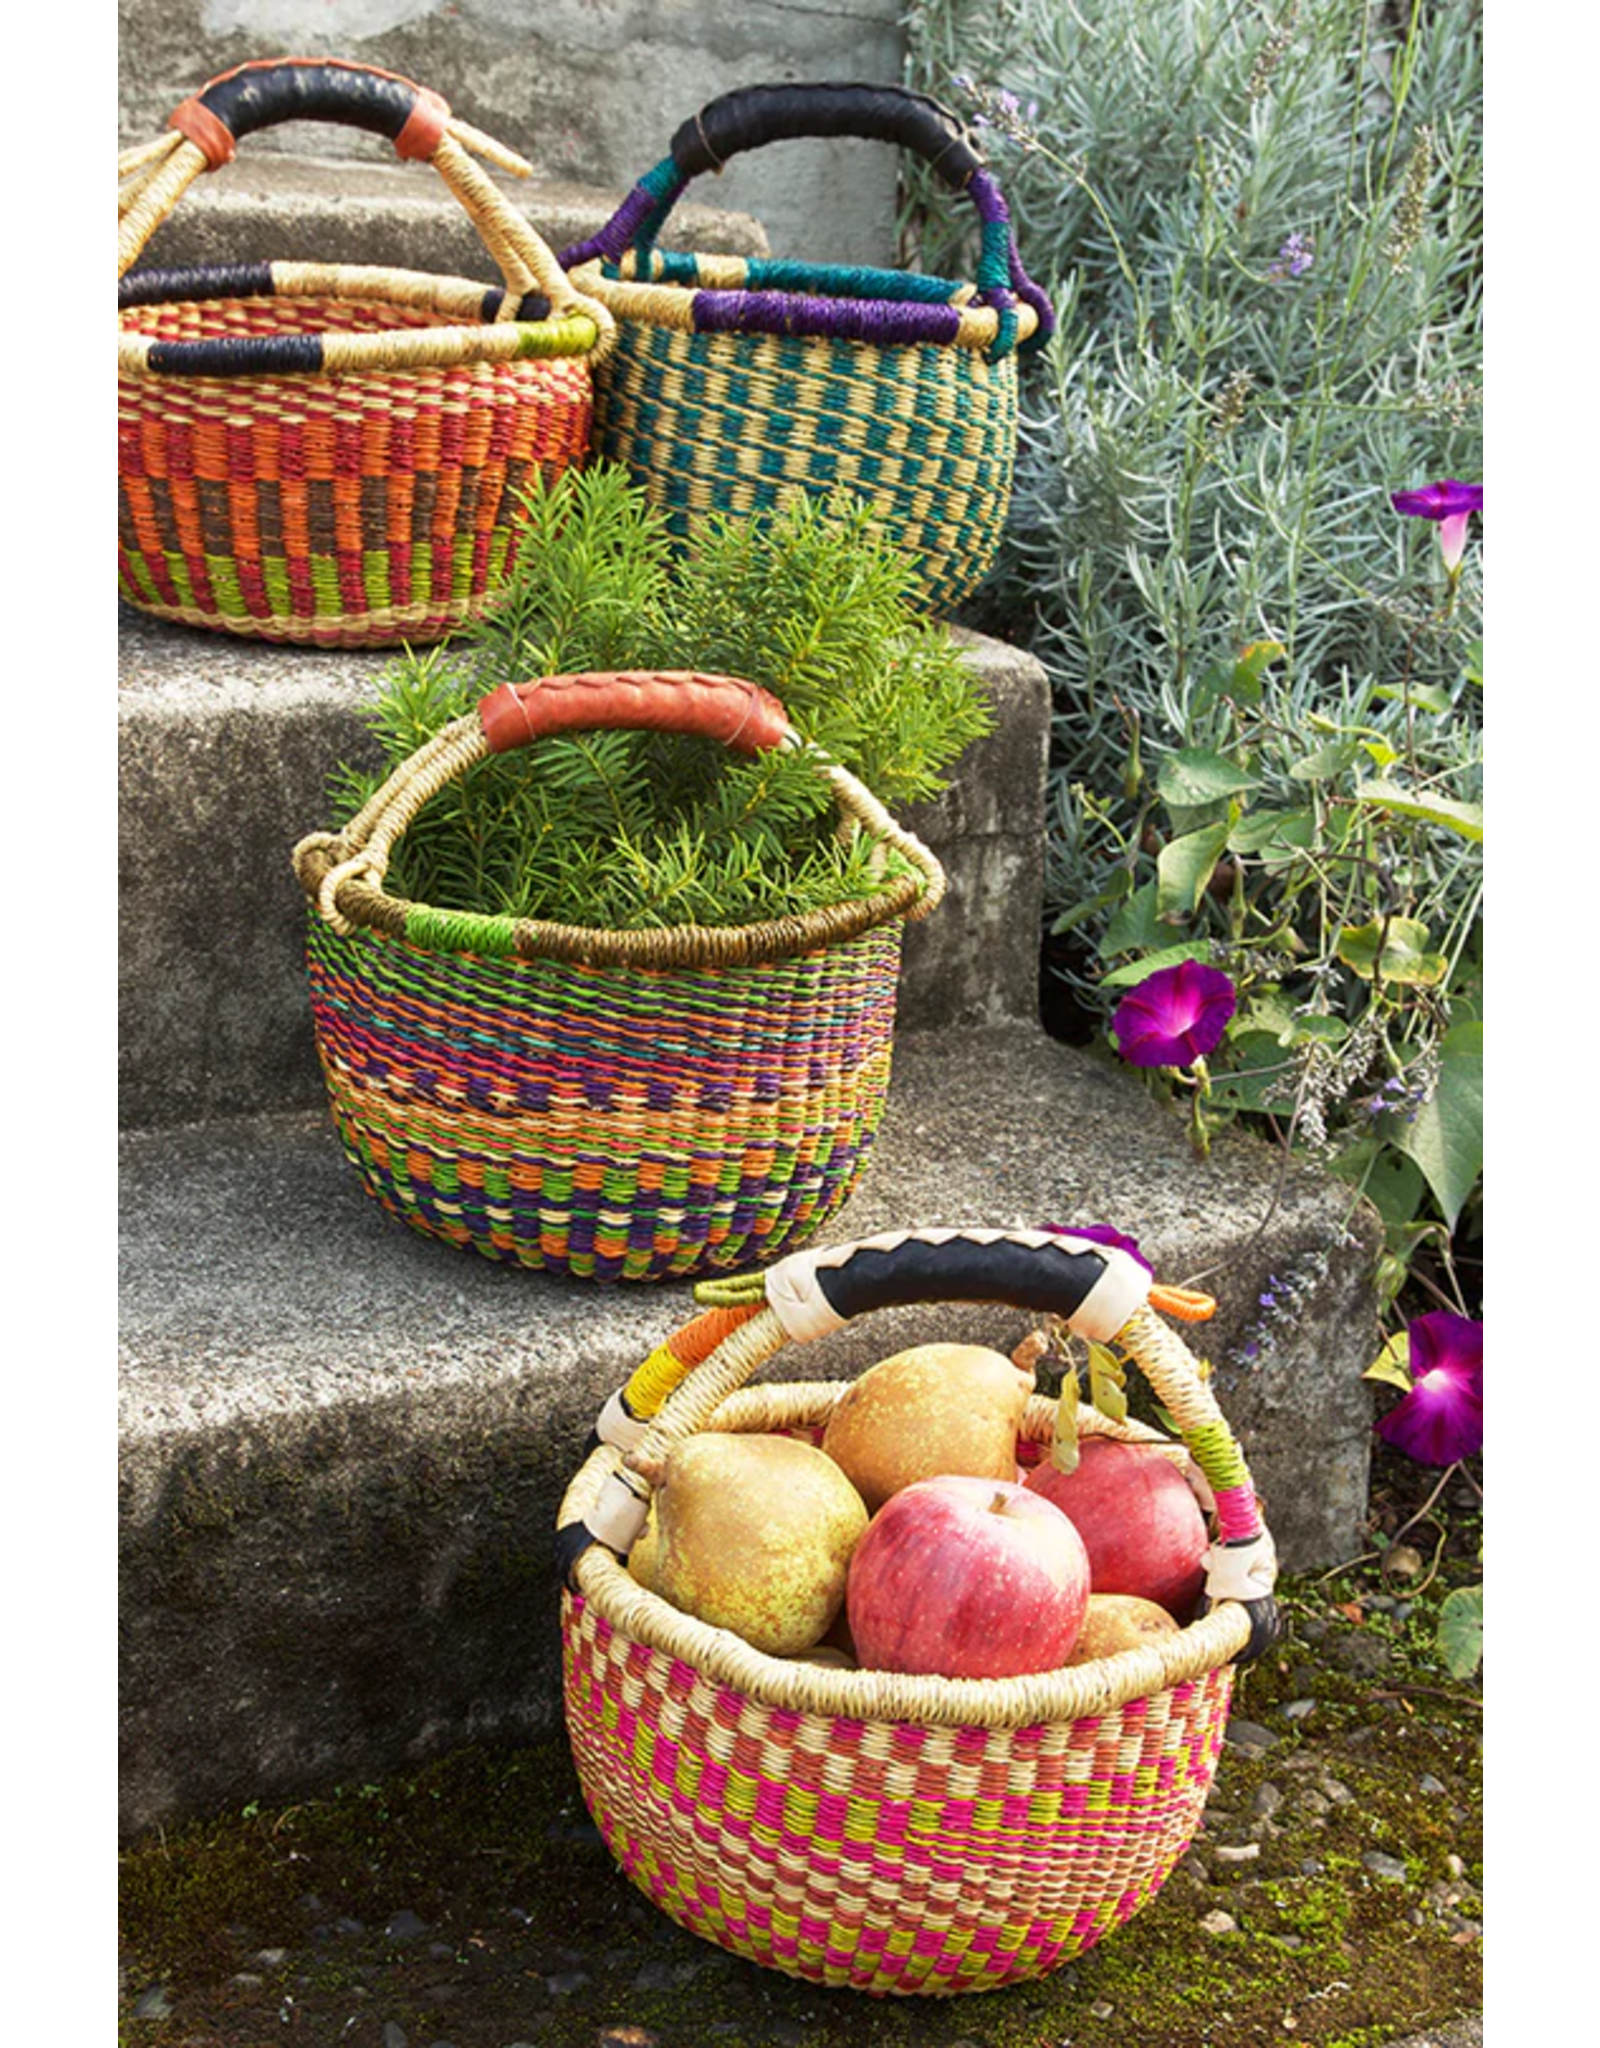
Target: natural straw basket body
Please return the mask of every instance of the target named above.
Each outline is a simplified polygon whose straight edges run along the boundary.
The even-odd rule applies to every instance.
[[[596,373],[595,453],[623,463],[682,539],[709,514],[767,517],[796,496],[846,488],[870,504],[884,535],[911,558],[915,590],[934,613],[948,612],[980,582],[993,557],[1009,502],[1017,432],[1017,350],[1038,346],[1054,326],[1048,299],[1023,273],[1003,196],[951,113],[925,97],[888,87],[812,85],[749,87],[711,102],[674,134],[669,155],[645,176],[598,235],[561,255],[575,281],[615,313],[619,340]],[[856,136],[905,146],[972,201],[982,235],[975,282],[969,284],[897,271],[662,252],[654,245],[689,179],[757,145],[803,136]]]
[[[613,331],[609,314],[572,287],[549,250],[468,153],[528,176],[523,160],[454,119],[439,96],[391,74],[332,61],[290,59],[246,65],[213,81],[172,116],[172,133],[119,160],[119,590],[130,604],[164,619],[276,641],[357,646],[436,640],[476,616],[514,558],[524,488],[586,460],[592,422],[592,360]],[[472,220],[502,274],[501,286],[376,266],[268,263],[126,273],[195,177],[231,159],[236,137],[298,117],[341,122],[389,136],[401,156],[431,162]]]
[[[295,849],[295,868],[311,904],[308,953],[315,1036],[340,1137],[370,1194],[418,1230],[498,1259],[599,1280],[665,1278],[746,1263],[800,1241],[838,1207],[856,1182],[882,1114],[889,1077],[902,922],[933,909],[945,887],[940,864],[846,771],[817,756],[845,823],[900,857],[875,896],[757,925],[609,931],[432,908],[389,896],[382,885],[392,847],[430,795],[489,755],[554,732],[624,726],[709,735],[746,751],[800,744],[776,699],[741,679],[685,673],[557,676],[498,690],[405,763],[339,835],[315,834]]]
[[[742,1304],[729,1292],[658,1351],[601,1418],[601,1441],[571,1483],[560,1511],[565,1710],[586,1803],[623,1870],[672,1918],[738,1954],[804,1979],[881,1993],[954,1993],[1045,1975],[1123,1922],[1157,1892],[1195,1833],[1223,1739],[1235,1661],[1272,1640],[1274,1562],[1242,1457],[1185,1344],[1148,1305],[1149,1274],[1123,1250],[1045,1232],[943,1231],[890,1236],[782,1259]],[[788,1343],[808,1341],[873,1308],[948,1300],[1005,1302],[1059,1315],[1082,1334],[1119,1342],[1147,1374],[1215,1497],[1215,1535],[1206,1584],[1211,1611],[1150,1647],[1036,1676],[991,1681],[906,1676],[770,1657],[641,1589],[620,1561],[638,1535],[671,1445],[702,1429],[820,1433],[846,1383],[743,1384]],[[1050,1443],[1056,1403],[1036,1397],[1025,1412],[1023,1448]]]

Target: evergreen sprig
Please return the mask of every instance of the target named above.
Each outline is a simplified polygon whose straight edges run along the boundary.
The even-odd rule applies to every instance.
[[[545,674],[617,669],[694,669],[744,676],[777,694],[798,732],[859,777],[890,809],[938,793],[945,769],[991,722],[978,680],[944,629],[916,616],[905,560],[876,536],[867,509],[843,494],[825,503],[803,500],[769,524],[714,519],[688,551],[675,551],[663,521],[618,466],[602,464],[532,488],[517,561],[488,616],[449,648],[405,653],[387,672],[365,717],[384,758],[376,773],[347,763],[334,776],[333,803],[348,818],[398,764],[497,686]],[[838,831],[832,794],[813,761],[787,750],[746,758],[705,739],[616,731],[556,737],[480,764],[429,802],[396,848],[388,880],[393,892],[427,904],[614,929],[747,923],[870,896],[883,886],[882,859],[858,834]]]

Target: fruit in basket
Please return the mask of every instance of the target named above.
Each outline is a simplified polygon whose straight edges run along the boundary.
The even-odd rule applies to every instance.
[[[626,1561],[628,1572],[644,1590],[656,1591],[656,1571],[659,1552],[659,1526],[653,1501],[645,1526],[632,1546]]]
[[[821,1639],[843,1604],[849,1561],[869,1519],[860,1496],[836,1464],[810,1443],[774,1434],[707,1432],[684,1439],[669,1451],[655,1503],[659,1529],[654,1588],[664,1599],[703,1621],[732,1630],[768,1654],[785,1655],[809,1648]]]
[[[1068,1659],[1081,1627],[1090,1592],[1089,1561],[1081,1538],[1069,1518],[1049,1501],[1010,1480],[946,1474],[914,1483],[898,1491],[877,1511],[858,1545],[850,1568],[847,1599],[849,1625],[861,1668],[956,1677],[995,1678],[1056,1669]]]
[[[1153,1641],[1178,1633],[1179,1625],[1172,1615],[1158,1603],[1132,1595],[1091,1593],[1079,1635],[1066,1662],[1074,1665],[1117,1654],[1125,1649],[1145,1647]]]
[[[920,1480],[952,1474],[1015,1482],[1017,1435],[1026,1403],[1034,1387],[1033,1373],[988,1347],[953,1343],[930,1343],[897,1353],[869,1367],[837,1401],[824,1434],[823,1447],[853,1482],[871,1513],[897,1492]]]
[[[1026,1485],[1061,1508],[1075,1522],[1088,1551],[1094,1592],[1135,1595],[1156,1602],[1183,1624],[1191,1619],[1204,1584],[1209,1539],[1202,1510],[1180,1468],[1156,1445],[1127,1442],[1106,1436],[1088,1436],[1081,1442],[1078,1466],[1067,1474],[1044,1462],[1029,1475]]]

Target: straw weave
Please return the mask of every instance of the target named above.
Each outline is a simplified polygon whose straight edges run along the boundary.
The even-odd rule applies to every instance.
[[[161,618],[277,641],[327,645],[378,645],[436,639],[474,618],[513,562],[521,523],[520,492],[585,460],[591,424],[591,372],[582,358],[515,358],[339,375],[118,379],[119,587],[126,600]],[[429,314],[405,305],[273,298],[145,307],[123,313],[124,325],[167,337],[420,330],[429,342],[438,331]]]
[[[657,1279],[749,1263],[798,1244],[844,1201],[855,1184],[881,1119],[888,1085],[900,942],[897,922],[824,949],[765,963],[667,969],[444,952],[369,930],[340,935],[313,911],[307,941],[313,1023],[336,1126],[365,1187],[386,1209],[421,1231],[496,1259],[597,1280]]]
[[[883,538],[908,555],[916,597],[936,614],[948,612],[976,587],[994,557],[1010,496],[1016,435],[1017,381],[1014,355],[994,359],[975,348],[926,344],[879,347],[861,340],[693,331],[681,325],[629,317],[619,299],[617,344],[595,371],[595,453],[623,464],[679,540],[690,537],[711,513],[769,518],[799,497],[846,488],[871,506]],[[574,273],[596,297],[608,290],[586,270]]]
[[[1147,1648],[1024,1680],[955,1680],[833,1669],[769,1657],[646,1593],[604,1548],[593,1547],[578,1563],[579,1592],[562,1595],[565,1704],[572,1748],[586,1802],[620,1866],[645,1894],[679,1923],[744,1957],[813,1982],[881,1993],[955,1994],[1041,1976],[1094,1944],[1155,1896],[1193,1837],[1216,1768],[1231,1698],[1232,1664],[1248,1626],[1227,1606]],[[846,1383],[788,1383],[718,1395],[783,1343],[769,1310],[728,1338],[692,1404],[708,1428],[817,1434]],[[580,1518],[620,1459],[606,1447],[594,1453],[570,1486],[559,1520]],[[1029,1459],[1051,1440],[1056,1403],[1036,1397],[1025,1414],[1018,1455]],[[1136,1426],[1111,1426],[1111,1434],[1148,1436]]]

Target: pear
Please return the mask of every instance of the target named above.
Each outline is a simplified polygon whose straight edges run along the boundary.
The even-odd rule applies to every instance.
[[[927,1478],[960,1475],[1015,1482],[1016,1443],[1023,1412],[1034,1387],[1034,1371],[984,1346],[933,1342],[901,1352],[870,1366],[837,1402],[824,1434],[823,1448],[853,1482],[871,1514],[903,1487]]]
[[[659,1527],[653,1500],[645,1526],[636,1540],[626,1559],[627,1570],[637,1583],[647,1591],[656,1591],[656,1567],[659,1548]]]
[[[705,1432],[683,1440],[669,1452],[655,1500],[658,1528],[653,1590],[674,1605],[708,1623],[730,1629],[767,1654],[786,1655],[811,1648],[825,1634],[843,1605],[850,1558],[868,1520],[862,1498],[834,1461],[810,1443],[773,1434]]]
[[[1152,1601],[1133,1595],[1091,1593],[1080,1632],[1066,1663],[1073,1665],[1116,1654],[1126,1649],[1144,1647],[1155,1640],[1178,1632],[1179,1624],[1165,1608]]]

